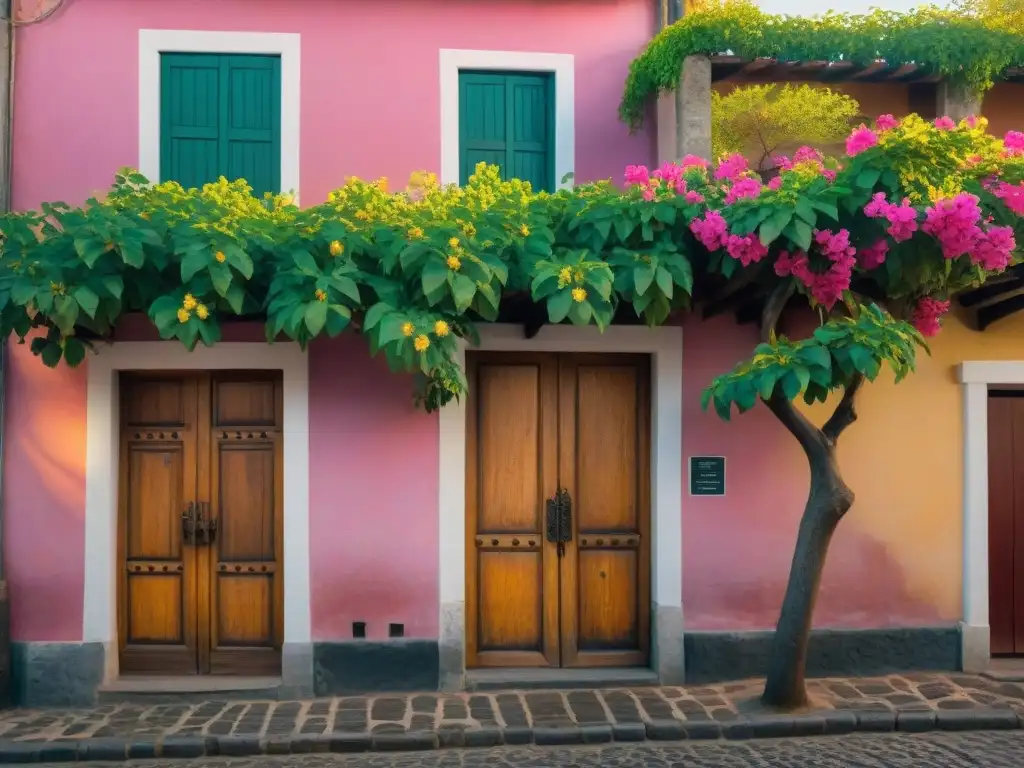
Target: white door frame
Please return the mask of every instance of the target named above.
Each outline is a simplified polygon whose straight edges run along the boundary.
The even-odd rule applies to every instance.
[[[118,672],[118,572],[117,560],[119,460],[120,453],[119,372],[142,370],[281,370],[283,375],[283,480],[285,489],[283,515],[284,677],[303,676],[288,659],[308,655],[311,635],[309,553],[309,520],[308,357],[296,343],[224,342],[212,347],[199,346],[191,353],[179,341],[117,342],[100,347],[87,361],[85,556],[83,642],[103,642],[106,654],[105,681],[115,679]]]
[[[965,361],[958,367],[958,379],[963,388],[963,449],[964,471],[963,502],[963,620],[961,624],[961,654],[963,670],[971,672],[984,671],[989,665],[991,654],[989,612],[989,472],[988,449],[988,398],[990,386],[1024,386],[1024,361]]]
[[[479,350],[515,352],[584,352],[650,354],[652,359],[651,396],[651,583],[652,617],[651,648],[652,666],[664,684],[681,684],[683,675],[682,619],[682,364],[683,334],[682,327],[611,326],[602,333],[595,327],[544,326],[534,339],[526,339],[521,325],[481,325]],[[465,402],[452,402],[439,411],[439,509],[440,673],[442,690],[460,690],[464,685],[465,662],[466,524],[466,409]],[[459,362],[465,369],[465,345],[461,346]]]

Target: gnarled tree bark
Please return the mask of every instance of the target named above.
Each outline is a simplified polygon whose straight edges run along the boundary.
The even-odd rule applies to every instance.
[[[858,374],[847,387],[838,406],[822,428],[815,427],[781,392],[766,402],[769,409],[799,442],[808,459],[811,477],[809,496],[801,519],[789,577],[779,619],[773,639],[762,704],[779,709],[795,709],[807,704],[805,678],[809,640],[814,609],[829,544],[839,522],[852,505],[855,496],[841,477],[836,456],[836,444],[843,431],[856,420],[855,400],[864,378]],[[765,342],[773,335],[782,312],[794,289],[793,281],[785,281],[775,289],[765,306],[762,321],[762,334]]]

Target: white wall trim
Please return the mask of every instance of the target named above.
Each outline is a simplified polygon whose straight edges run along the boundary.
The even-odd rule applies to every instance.
[[[480,325],[480,350],[516,352],[587,352],[648,354],[652,355],[651,442],[651,551],[652,567],[651,600],[659,608],[682,608],[682,426],[683,332],[681,327],[611,326],[602,335],[596,327],[544,326],[535,338],[526,340],[521,325]],[[451,606],[465,606],[466,582],[465,532],[466,528],[465,482],[466,474],[466,408],[465,402],[449,404],[440,411],[439,424],[440,447],[439,454],[439,568],[442,638],[445,634],[445,623],[453,614]],[[465,350],[463,346],[460,363],[465,364]],[[658,635],[652,632],[652,645]]]
[[[561,180],[567,174],[575,172],[575,104],[574,59],[573,54],[516,52],[481,50],[440,49],[441,180],[441,184],[458,184],[460,180],[459,165],[459,87],[458,78],[460,70],[490,70],[544,72],[553,73],[555,92],[555,185],[570,187],[572,182],[562,185]]]
[[[989,622],[989,563],[988,540],[989,515],[988,408],[988,392],[991,385],[1024,385],[1024,361],[966,361],[958,367],[958,379],[963,386],[963,449],[964,471],[963,506],[963,582],[964,668],[968,671],[978,671],[986,666],[990,657]]]
[[[292,192],[298,204],[300,160],[300,84],[301,36],[296,33],[274,33],[141,29],[139,35],[139,171],[153,182],[160,180],[160,71],[160,54],[165,52],[263,54],[281,56],[281,160],[280,179],[282,192]]]
[[[210,348],[199,346],[191,353],[178,341],[158,342],[120,342],[105,346],[88,359],[86,431],[85,558],[83,641],[106,643],[116,665],[117,628],[117,544],[119,445],[118,371],[130,370],[279,370],[283,371],[284,591],[284,640],[286,644],[311,642],[309,551],[309,439],[308,357],[296,343],[220,343]]]

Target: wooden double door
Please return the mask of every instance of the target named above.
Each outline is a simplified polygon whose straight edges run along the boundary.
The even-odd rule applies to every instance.
[[[119,631],[121,672],[155,675],[229,674],[279,675],[282,632],[282,386],[278,372],[188,373],[123,374],[120,383],[120,530]]]
[[[642,666],[648,663],[650,608],[649,357],[627,355],[505,354],[470,354],[467,438],[467,665],[471,667],[541,667]]]

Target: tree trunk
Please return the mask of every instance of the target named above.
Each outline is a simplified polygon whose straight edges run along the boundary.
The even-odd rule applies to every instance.
[[[799,527],[797,540],[784,599],[772,644],[766,683],[762,699],[765,705],[792,710],[807,704],[805,676],[809,638],[816,599],[830,541],[839,521],[852,505],[855,496],[840,477],[833,446],[823,444],[807,453],[811,469],[810,493]]]
[[[799,442],[808,460],[811,477],[809,497],[801,520],[786,590],[772,645],[762,703],[773,708],[795,709],[807,704],[805,677],[809,640],[814,608],[829,545],[833,534],[842,518],[852,505],[855,496],[841,477],[836,457],[836,445],[839,435],[858,418],[853,406],[864,377],[857,374],[846,387],[839,405],[823,427],[817,428],[788,400],[779,393],[766,402],[770,410]],[[774,333],[783,308],[793,292],[792,280],[778,286],[766,304],[762,321],[762,336],[767,341]]]

